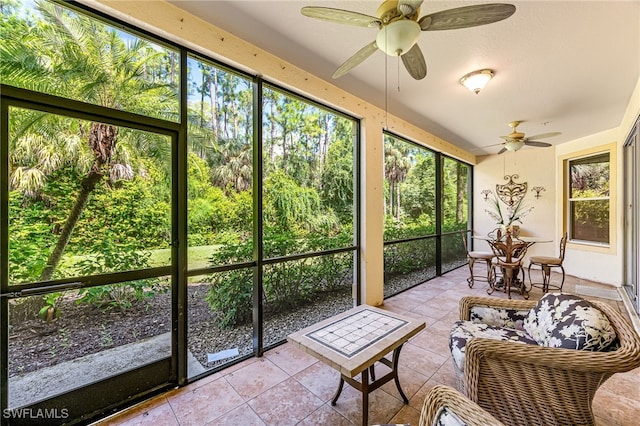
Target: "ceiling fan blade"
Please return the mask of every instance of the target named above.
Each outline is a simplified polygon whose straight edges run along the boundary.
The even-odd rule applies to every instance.
[[[496,154],[501,154],[507,151],[507,149],[508,148],[504,147]]]
[[[427,73],[427,68],[425,60],[420,48],[417,42],[409,51],[401,56],[402,61],[405,67],[409,73],[414,79],[419,80],[423,79]]]
[[[334,80],[348,73],[353,68],[358,65],[374,53],[378,49],[375,40],[358,51],[343,63],[334,73],[332,77]]]
[[[419,9],[423,2],[423,0],[399,0],[398,3],[397,9],[403,16],[408,17],[412,16],[415,12]]]
[[[547,147],[552,146],[552,144],[544,142],[534,141],[526,140],[525,143],[525,145],[529,146],[542,147]]]
[[[383,23],[376,17],[356,12],[334,8],[322,7],[307,6],[300,9],[302,14],[302,15],[313,18],[325,21],[350,25],[365,27],[374,27],[379,28]]]
[[[561,134],[561,132],[551,132],[549,133],[541,134],[526,138],[529,139],[541,139],[550,137],[557,136]]]
[[[515,5],[495,3],[497,4],[489,4],[466,6],[442,11],[424,16],[418,21],[423,31],[447,30],[465,28],[489,24],[503,20],[513,15],[516,9]]]

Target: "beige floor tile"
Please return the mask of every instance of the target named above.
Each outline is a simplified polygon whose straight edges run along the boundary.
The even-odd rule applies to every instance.
[[[290,378],[271,388],[250,401],[248,404],[260,417],[267,425],[280,426],[295,425],[315,411],[323,405],[323,401],[318,398],[311,392],[294,379]]]
[[[179,389],[172,390],[104,421],[100,425],[186,425],[205,425],[280,426],[297,424],[302,425],[360,426],[362,418],[362,394],[346,383],[336,406],[329,403],[338,387],[339,372],[288,344],[269,350],[263,358],[252,358]],[[440,383],[455,386],[452,361],[448,347],[448,338],[452,323],[458,319],[458,300],[465,295],[487,296],[485,283],[478,283],[471,289],[466,284],[467,268],[462,268],[386,300],[383,308],[426,321],[427,328],[404,345],[401,351],[399,373],[401,386],[410,401],[408,405],[403,404],[394,382],[389,382],[371,394],[369,400],[369,424],[406,423],[417,426],[425,395],[433,386]],[[640,368],[631,372],[613,375],[596,393],[594,408],[598,426],[635,426],[640,418]],[[567,275],[564,292],[573,292],[577,286],[592,285],[599,288],[611,288]],[[376,366],[376,376],[379,377],[389,371],[386,366]],[[618,309],[624,311],[624,307],[620,302],[608,301]],[[535,289],[530,297],[535,300],[543,294]],[[506,294],[496,291],[492,297],[506,299]],[[521,295],[513,294],[512,298],[521,299]]]
[[[218,418],[206,424],[206,426],[267,426],[264,422],[246,403]]]
[[[134,417],[121,421],[116,421],[116,425],[123,426],[175,426],[179,425],[178,420],[173,412],[172,408],[168,402],[164,402],[163,404],[148,408]]]
[[[353,426],[355,425],[331,407],[330,403],[326,403],[308,416],[297,425],[302,426],[317,426],[321,425],[340,426]]]
[[[420,413],[421,412],[408,405],[404,405],[400,410],[390,421],[391,424],[401,424],[418,425],[419,423]]]
[[[262,393],[281,382],[287,379],[289,375],[269,360],[265,358],[260,358],[258,362],[252,363],[235,372],[224,377],[244,400],[247,401]]]
[[[181,426],[182,425],[194,425],[192,426],[204,425],[234,409],[241,405],[244,401],[242,398],[224,378],[220,378],[203,386],[172,395],[168,399],[172,409]]]
[[[368,424],[386,424],[390,423],[391,419],[404,405],[399,399],[385,392],[381,388],[369,394],[369,409]],[[346,385],[334,408],[341,414],[355,425],[362,425],[362,394],[350,386]]]
[[[289,343],[287,343],[265,353],[265,357],[288,374],[293,375],[307,368],[318,361],[317,359],[309,354],[295,347]]]
[[[330,401],[335,393],[338,387],[340,377],[340,373],[336,370],[321,362],[317,362],[304,370],[296,374],[294,378],[324,402]]]

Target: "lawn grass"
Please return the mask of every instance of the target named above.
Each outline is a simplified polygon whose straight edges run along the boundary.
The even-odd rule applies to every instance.
[[[203,268],[209,266],[209,257],[223,245],[218,244],[216,245],[212,245],[189,247],[187,255],[188,257],[188,269],[194,269]],[[171,248],[167,248],[165,249],[150,250],[151,255],[149,259],[149,267],[166,266],[170,264],[171,252]],[[74,255],[72,256],[63,256],[60,266],[64,268],[68,268],[72,269],[74,264],[87,258],[87,255]]]
[[[196,269],[209,266],[209,257],[223,245],[217,244],[219,245],[213,245],[189,247],[187,252],[188,262],[188,269]],[[151,251],[150,264],[152,267],[165,265],[169,264],[171,253],[170,254],[171,248],[155,250]]]

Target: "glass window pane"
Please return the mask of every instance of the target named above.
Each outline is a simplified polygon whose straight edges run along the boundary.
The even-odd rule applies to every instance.
[[[435,220],[436,216],[435,201],[435,154],[427,149],[385,134],[384,138],[385,160],[385,226],[384,241],[390,241],[405,238],[429,235],[435,233]]]
[[[14,7],[5,5],[1,8],[3,19],[12,23],[2,27],[3,35],[0,62],[0,80],[6,84],[102,106],[173,121],[179,121],[179,52],[165,47],[65,7],[59,3],[43,1],[34,2],[18,1]]]
[[[21,407],[46,399],[171,356],[171,304],[170,277],[158,277],[121,283],[15,299],[9,301],[9,316],[10,328],[8,349],[9,365],[9,408]],[[34,299],[37,303],[40,318],[20,319],[20,305],[30,305]]]
[[[193,377],[211,369],[233,361],[240,357],[253,353],[252,295],[253,289],[253,268],[242,268],[208,275],[190,277],[188,285],[188,327],[187,338],[189,354],[188,376]]]
[[[465,230],[469,228],[468,222],[469,208],[468,204],[469,186],[470,167],[462,162],[446,157],[443,160],[443,172],[442,181],[443,201],[442,205],[443,211],[443,223],[442,228],[443,232],[461,230]]]
[[[389,297],[411,287],[422,283],[436,276],[436,237],[426,238],[403,242],[396,242],[385,244],[384,249],[384,297]]]
[[[252,104],[253,95],[251,81],[216,67],[209,63],[190,57],[188,61],[190,92],[188,98],[189,112],[188,143],[188,259],[189,269],[194,269],[252,260],[253,250],[253,155]]]
[[[264,88],[264,122],[262,132],[263,140],[264,184],[263,188],[264,254],[267,258],[352,246],[354,242],[354,195],[355,191],[354,166],[356,134],[356,122],[328,111],[303,100],[270,88]]]
[[[467,253],[465,249],[462,236],[460,232],[442,235],[442,272],[445,273],[461,266],[466,265],[468,261],[467,257]]]
[[[286,339],[289,334],[354,307],[353,295],[354,257],[353,251],[335,254],[318,256],[265,265],[263,277],[264,301],[264,345],[269,346]]]
[[[605,197],[609,197],[609,154],[606,154],[570,162],[570,198],[584,198]]]
[[[9,225],[9,283],[14,284],[170,265],[171,260],[171,137],[97,122],[74,119],[20,108],[10,108],[9,154],[10,158]]]
[[[605,243],[609,243],[609,200],[586,200],[584,201],[573,201],[570,203],[571,209],[571,219],[572,239]]]

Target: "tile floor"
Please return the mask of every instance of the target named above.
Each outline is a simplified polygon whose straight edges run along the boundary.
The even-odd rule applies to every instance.
[[[295,425],[317,425],[350,426],[361,424],[361,395],[347,384],[334,408],[330,402],[338,383],[339,373],[287,343],[267,352],[264,357],[250,359],[179,389],[172,390],[102,421],[97,425],[196,425],[278,426]],[[437,383],[453,385],[452,363],[448,347],[448,334],[452,323],[458,319],[458,300],[465,295],[486,295],[486,283],[477,283],[472,290],[466,284],[467,268],[460,268],[443,276],[432,280],[385,301],[382,308],[420,318],[426,322],[426,329],[406,343],[401,351],[399,373],[403,389],[410,401],[408,405],[403,404],[393,381],[370,394],[369,423],[407,423],[418,426],[420,412],[426,392]],[[613,425],[637,425],[640,417],[640,367],[632,372],[614,375],[597,392],[594,403],[598,426]],[[584,294],[609,296],[615,293],[601,286],[568,276],[563,290],[572,293],[577,291]],[[623,302],[607,299],[610,303],[626,314]],[[496,292],[490,297],[506,297],[503,293]],[[532,297],[539,297],[540,293],[533,292]]]

